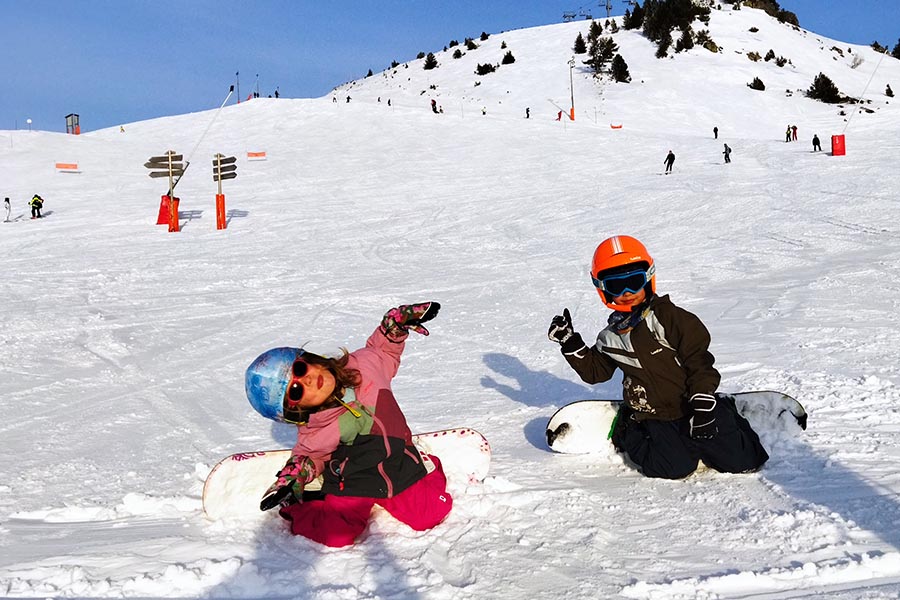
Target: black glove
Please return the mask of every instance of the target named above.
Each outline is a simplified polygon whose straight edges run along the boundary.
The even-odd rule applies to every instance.
[[[560,344],[563,354],[569,355],[578,353],[581,349],[586,347],[580,335],[574,331],[569,310],[565,308],[562,315],[557,315],[553,317],[548,333],[549,339]]]
[[[715,410],[717,401],[714,395],[701,393],[697,393],[692,396],[689,402],[692,415],[689,420],[690,428],[690,438],[697,440],[713,439],[718,433],[717,425],[715,423]]]
[[[382,333],[390,340],[398,343],[406,339],[409,329],[426,336],[430,334],[422,324],[433,319],[439,312],[441,305],[437,302],[425,302],[411,305],[403,305],[389,310],[384,316],[380,326]]]

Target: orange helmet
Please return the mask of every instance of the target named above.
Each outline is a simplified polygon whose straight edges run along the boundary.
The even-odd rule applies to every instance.
[[[591,278],[604,304],[610,309],[629,313],[631,307],[613,304],[613,300],[618,294],[614,295],[607,291],[603,279],[612,275],[626,274],[636,271],[642,271],[646,273],[643,287],[650,296],[656,291],[654,261],[642,243],[633,237],[623,235],[609,238],[603,241],[594,252],[591,270]]]

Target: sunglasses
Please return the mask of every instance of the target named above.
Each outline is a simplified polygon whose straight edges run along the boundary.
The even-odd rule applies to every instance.
[[[306,375],[309,369],[309,364],[301,360],[296,360],[293,364],[291,369],[292,379],[287,390],[287,396],[284,407],[288,410],[298,410],[297,404],[302,399],[304,390],[302,383],[297,380]]]
[[[592,281],[597,288],[615,298],[628,293],[637,294],[649,281],[650,275],[647,271],[642,269],[625,273],[607,276],[600,279],[592,276]]]

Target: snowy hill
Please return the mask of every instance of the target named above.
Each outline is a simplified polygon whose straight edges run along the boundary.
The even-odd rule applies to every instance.
[[[727,7],[711,11],[709,25],[694,22],[694,31],[707,29],[719,49],[718,54],[698,47],[688,52],[676,53],[672,48],[667,59],[655,60],[656,45],[636,30],[604,31],[605,36],[612,37],[630,68],[632,84],[599,82],[584,63],[587,55],[574,55],[572,48],[579,32],[587,39],[589,20],[493,34],[484,42],[474,36],[478,49],[466,50],[464,45],[433,50],[440,66],[424,71],[422,58],[335,88],[335,97],[343,102],[348,94],[354,101],[377,102],[377,98],[425,108],[432,97],[448,112],[475,115],[484,107],[491,114],[520,119],[528,106],[536,119],[555,118],[559,109],[569,112],[570,104],[569,59],[576,59],[573,83],[577,119],[603,125],[618,123],[639,131],[656,131],[661,120],[670,131],[684,124],[716,123],[729,131],[752,129],[761,140],[783,131],[787,123],[802,120],[808,125],[830,124],[838,109],[806,99],[804,94],[820,71],[825,73],[846,96],[859,97],[882,57],[868,46],[845,44],[775,20],[759,9],[731,10]],[[898,79],[898,62],[887,57],[865,95],[876,111],[885,107],[885,84]],[[752,62],[747,55],[755,52],[763,58],[769,51],[790,61],[780,68],[774,60]],[[646,97],[657,98],[665,114],[648,115]],[[481,77],[474,72],[479,64],[496,64],[497,71]],[[746,86],[758,76],[768,88],[764,94]],[[501,66],[505,53],[512,52],[517,62]],[[463,57],[453,59],[455,49],[461,49]],[[750,128],[746,115],[754,115]],[[622,24],[622,17],[610,20]],[[684,133],[697,133],[692,127]]]
[[[0,131],[1,194],[13,198],[13,222],[0,225],[1,406],[0,443],[0,594],[11,597],[584,598],[895,598],[900,590],[900,406],[897,296],[900,291],[895,164],[900,114],[882,90],[900,79],[900,63],[872,52],[779,24],[757,10],[713,11],[709,29],[722,54],[699,48],[664,60],[634,31],[615,34],[635,82],[600,85],[579,72],[575,80],[576,122],[555,122],[556,105],[567,107],[570,48],[584,21],[497,34],[458,61],[439,53],[440,68],[426,73],[417,60],[392,79],[378,74],[316,100],[259,99],[213,111],[163,118],[75,136],[25,131]],[[243,393],[243,369],[269,347],[305,343],[319,353],[358,348],[389,306],[433,298],[444,305],[429,337],[410,341],[393,391],[418,432],[465,424],[486,433],[495,450],[491,474],[482,486],[454,487],[455,507],[445,524],[416,534],[380,512],[356,546],[337,552],[291,536],[273,514],[248,522],[206,522],[199,509],[202,482],[212,464],[228,453],[292,444],[293,427],[271,424],[252,412]],[[556,408],[578,398],[618,396],[619,382],[583,386],[545,335],[550,319],[566,306],[587,340],[607,318],[587,275],[595,244],[616,232],[640,237],[656,258],[659,290],[705,320],[725,391],[780,389],[798,397],[810,412],[810,427],[802,439],[765,438],[771,459],[761,473],[737,476],[701,472],[683,481],[646,480],[615,455],[561,456],[547,451],[542,430]],[[155,224],[163,183],[148,177],[143,162],[170,149],[190,155],[193,164],[178,187],[183,229],[176,235]],[[859,95],[870,78],[868,111],[850,116],[798,94],[822,71],[846,94]],[[225,182],[229,229],[216,232],[211,157],[217,152],[238,157],[238,179]],[[499,61],[502,40],[518,59],[475,85],[474,64]],[[45,197],[47,219],[29,220],[24,203],[36,192]],[[792,61],[783,68],[745,56],[770,49]],[[847,156],[828,155],[830,135],[847,135]],[[678,155],[672,176],[661,175],[667,149]],[[782,141],[787,123],[800,127],[800,142]],[[57,173],[55,162],[77,162],[81,173]],[[827,152],[811,153],[811,134],[818,133]],[[721,164],[725,141],[734,149],[732,165]],[[768,85],[764,93],[746,87],[755,75]],[[246,152],[266,151],[267,161],[247,161]],[[446,111],[432,115],[429,89]]]

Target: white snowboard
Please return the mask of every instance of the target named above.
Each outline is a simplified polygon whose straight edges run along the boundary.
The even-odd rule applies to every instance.
[[[621,402],[620,400],[581,400],[563,406],[551,418],[545,431],[549,447],[556,452],[568,454],[608,453],[614,452],[610,439],[611,429]],[[794,436],[806,429],[807,413],[797,400],[786,394],[774,391],[750,391],[732,394],[739,413],[746,418],[761,438],[776,434]]]
[[[282,449],[232,454],[216,464],[207,477],[203,491],[203,507],[205,515],[211,520],[254,517],[261,514],[259,504],[263,494],[274,481],[277,473],[284,465],[290,455],[291,449]],[[462,486],[483,481],[489,470],[491,455],[490,445],[484,436],[475,430],[468,428],[457,428],[414,435],[413,440],[421,453],[435,455],[440,459],[449,484]],[[306,491],[321,489],[321,478],[306,485]]]

